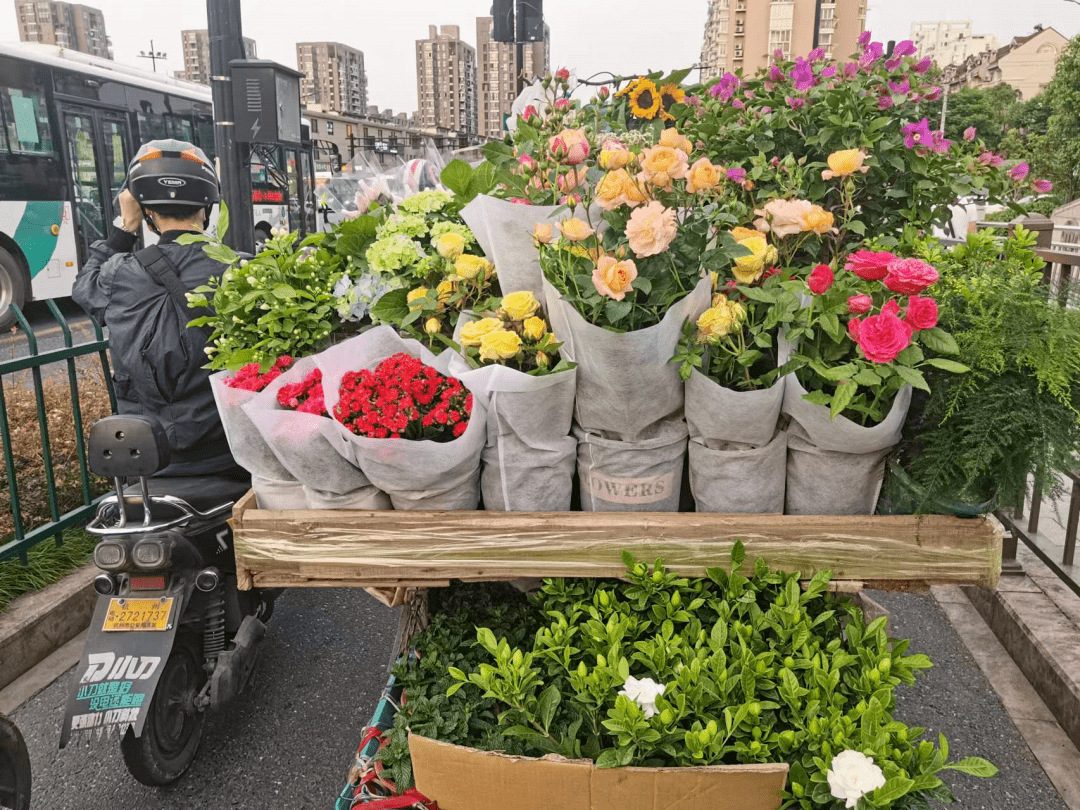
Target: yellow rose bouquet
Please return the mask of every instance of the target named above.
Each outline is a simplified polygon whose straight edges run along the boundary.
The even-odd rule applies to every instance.
[[[462,353],[472,366],[477,368],[491,364],[499,364],[533,376],[543,376],[573,368],[573,364],[560,357],[559,350],[562,345],[551,332],[538,300],[530,291],[518,291],[503,297],[496,310],[467,319],[463,316],[456,335]]]

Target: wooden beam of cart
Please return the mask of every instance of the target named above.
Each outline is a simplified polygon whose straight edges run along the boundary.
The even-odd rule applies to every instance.
[[[732,545],[740,539],[747,548],[746,571],[759,556],[772,568],[799,572],[807,579],[819,570],[830,569],[836,582],[861,582],[873,587],[903,589],[933,584],[996,584],[1000,573],[1002,529],[993,518],[962,519],[943,516],[828,516],[730,515],[699,513],[517,513],[478,511],[446,512],[334,510],[258,510],[250,492],[234,509],[235,546],[240,587],[377,586],[443,586],[450,580],[487,581],[534,577],[619,577],[625,571],[620,554],[626,549],[648,564],[660,557],[668,568],[687,575],[701,575],[708,566],[728,567]]]

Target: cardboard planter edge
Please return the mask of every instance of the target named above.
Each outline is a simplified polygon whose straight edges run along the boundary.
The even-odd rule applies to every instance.
[[[790,765],[784,763],[654,768],[635,767],[600,769],[588,760],[569,760],[559,757],[532,758],[511,756],[449,744],[410,734],[409,741],[416,787],[424,795],[437,802],[441,810],[551,810],[702,810],[778,810]]]

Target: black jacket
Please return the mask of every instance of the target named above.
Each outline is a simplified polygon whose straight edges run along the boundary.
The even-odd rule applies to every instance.
[[[89,257],[76,276],[71,297],[108,332],[119,413],[156,415],[168,435],[172,463],[158,475],[183,476],[235,473],[239,471],[229,449],[208,379],[211,372],[201,367],[207,363],[206,338],[201,330],[185,326],[195,313],[180,310],[163,286],[153,279],[131,253],[136,237],[116,229],[108,239],[92,244]],[[206,283],[211,275],[220,275],[226,268],[206,256],[200,244],[185,246],[174,241],[182,232],[165,232],[158,243],[175,268],[188,292]]]

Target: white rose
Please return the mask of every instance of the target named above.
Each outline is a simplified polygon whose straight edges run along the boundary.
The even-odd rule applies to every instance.
[[[656,697],[665,693],[666,687],[648,678],[639,680],[631,676],[626,679],[623,689],[618,693],[637,703],[643,711],[646,718],[650,718],[658,713],[655,704]]]
[[[834,756],[827,778],[831,793],[837,799],[846,800],[845,808],[855,808],[860,798],[885,784],[886,780],[880,767],[875,764],[873,760],[860,752],[852,750],[846,750]]]

